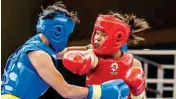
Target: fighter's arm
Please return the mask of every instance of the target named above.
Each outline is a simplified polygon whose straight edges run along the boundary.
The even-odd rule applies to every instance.
[[[145,78],[141,63],[139,60],[135,59],[134,59],[132,67],[128,70],[126,77],[126,81],[130,88],[131,92],[131,98],[134,99],[144,99],[146,98],[145,89]]]
[[[91,44],[86,45],[88,46],[74,46],[66,47],[63,51],[58,53],[57,56],[58,59],[62,59],[65,53],[68,53],[66,52],[74,50],[87,51],[85,50],[91,49]]]
[[[127,97],[129,93],[129,90],[128,85],[121,80],[114,80],[103,83],[99,85],[90,85],[88,88],[80,87],[68,84],[64,79],[60,73],[55,68],[51,58],[46,52],[42,51],[35,51],[28,53],[28,55],[34,67],[42,79],[45,81],[59,93],[64,97],[67,98],[74,98],[78,99],[78,98],[97,99],[108,99],[106,98],[112,99],[116,99],[120,97]],[[110,95],[107,93],[111,93],[111,95]]]
[[[34,51],[29,53],[28,54],[28,55],[31,61],[34,66],[34,67],[42,79],[46,82],[65,98],[86,98],[88,93],[88,88],[80,87],[72,85],[70,85],[65,81],[63,77],[57,70],[54,66],[54,65],[51,58],[46,52],[42,51]]]
[[[83,50],[84,51],[92,48],[91,44],[89,44],[85,46],[72,46],[64,48],[66,49],[66,51],[77,50]]]

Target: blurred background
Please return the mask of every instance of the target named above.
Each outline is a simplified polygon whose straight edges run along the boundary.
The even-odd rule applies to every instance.
[[[151,72],[146,77],[152,78],[156,78],[160,75],[160,78],[169,79],[176,79],[176,72],[174,75],[174,69],[176,66],[176,54],[174,50],[176,50],[176,0],[63,0],[65,4],[69,10],[77,11],[81,23],[76,25],[75,31],[71,34],[69,41],[68,46],[75,45],[86,45],[90,43],[91,35],[93,30],[94,22],[99,13],[105,14],[111,11],[130,14],[131,12],[139,17],[146,19],[149,24],[150,24],[151,28],[144,33],[139,36],[145,37],[145,41],[140,43],[136,45],[129,46],[129,50],[134,50],[130,53],[136,53],[140,58],[150,60],[156,64],[150,62],[145,60],[144,62],[144,66],[148,66],[146,70]],[[10,0],[2,0],[1,5],[2,28],[1,37],[2,43],[1,48],[1,73],[3,73],[3,69],[6,61],[9,56],[20,46],[29,38],[36,34],[35,26],[37,21],[38,15],[42,12],[41,7],[45,8],[48,6],[59,0],[16,0],[18,1]],[[176,92],[173,92],[174,86],[176,90],[176,82],[173,83],[165,84],[148,83],[147,85],[149,89],[147,89],[147,97],[154,97],[159,98],[164,97],[170,99],[172,99],[167,97],[176,97]],[[61,61],[59,67],[58,65],[58,70],[63,74],[66,80],[70,83],[77,85],[84,86],[85,75],[81,77],[73,74],[68,71],[63,67]],[[51,89],[40,98],[42,99],[59,99],[63,98],[52,89]],[[159,52],[163,55],[143,55],[149,52],[151,50],[168,50],[165,52]],[[158,65],[161,66],[161,64],[168,64],[172,69],[162,69],[160,73]],[[144,49],[151,49],[147,52],[143,52],[143,54],[139,54],[137,50],[142,50]],[[168,55],[169,51],[173,51],[173,53]],[[159,88],[163,88],[163,90],[159,90]],[[163,91],[164,89],[168,89],[167,91]]]

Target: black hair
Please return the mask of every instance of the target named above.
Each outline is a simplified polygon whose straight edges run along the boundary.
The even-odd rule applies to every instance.
[[[132,14],[126,15],[128,14],[121,14],[117,12],[115,13],[111,11],[110,10],[109,14],[114,16],[115,17],[123,21],[128,24],[131,28],[131,32],[129,37],[129,41],[128,39],[129,43],[137,44],[139,41],[145,40],[144,38],[136,36],[135,34],[137,33],[141,33],[145,30],[149,28],[150,28],[150,27],[146,20],[141,18],[137,18],[136,15]]]
[[[80,22],[77,16],[77,12],[70,11],[70,13],[66,8],[66,7],[63,3],[62,1],[59,1],[55,3],[54,4],[49,6],[45,9],[41,9],[43,10],[43,13],[39,13],[41,14],[39,16],[43,19],[53,19],[55,17],[57,10],[58,12],[62,12],[65,13],[69,18],[70,16],[70,20],[71,18],[74,22],[79,23]]]

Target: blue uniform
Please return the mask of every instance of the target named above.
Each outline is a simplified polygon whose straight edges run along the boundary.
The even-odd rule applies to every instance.
[[[7,61],[6,65],[2,79],[2,83],[1,88],[2,89],[1,94],[3,94],[3,96],[13,95],[20,98],[25,99],[38,99],[49,87],[49,86],[39,75],[32,64],[27,54],[32,51],[40,50],[44,51],[50,55],[52,59],[55,66],[57,66],[56,63],[56,53],[57,53],[63,50],[66,46],[69,35],[73,32],[75,26],[75,22],[67,15],[63,12],[56,10],[57,11],[51,10],[44,10],[40,17],[38,18],[38,22],[36,26],[36,29],[38,33],[42,33],[48,40],[51,46],[47,46],[47,45],[43,43],[38,34],[27,41],[24,45],[19,48],[11,55]],[[46,16],[52,16],[50,15],[55,15],[51,18],[43,18]],[[5,99],[9,99],[6,96]]]
[[[20,98],[25,99],[38,99],[49,87],[49,85],[44,81],[42,79],[38,74],[37,72],[30,61],[27,55],[27,53],[31,52],[32,51],[41,50],[47,52],[51,57],[56,67],[57,60],[56,62],[56,56],[55,52],[42,42],[38,34],[27,41],[24,45],[19,48],[11,55],[7,61],[6,66],[4,70],[4,73],[2,77],[1,94],[12,94]]]

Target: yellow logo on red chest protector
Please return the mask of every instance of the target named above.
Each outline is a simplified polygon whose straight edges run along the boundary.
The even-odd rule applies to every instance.
[[[113,63],[112,63],[110,67],[111,68],[111,72],[110,70],[111,75],[117,75],[118,64],[115,62]]]

